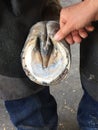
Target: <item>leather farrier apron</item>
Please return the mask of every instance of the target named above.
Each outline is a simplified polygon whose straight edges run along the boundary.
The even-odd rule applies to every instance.
[[[98,22],[93,23],[94,27],[95,25],[95,30],[91,33],[89,35],[86,39],[84,39],[80,46],[80,69],[81,77],[81,81],[83,85],[83,86],[92,97],[97,101],[98,101]]]
[[[0,0],[0,97],[8,100],[11,99],[13,99],[25,97],[33,93],[34,92],[39,91],[39,88],[42,89],[41,87],[36,87],[37,85],[30,81],[25,75],[21,66],[21,62],[20,57],[21,51],[27,36],[29,32],[30,27],[35,23],[41,20],[41,14],[43,6],[43,4],[45,0],[4,0]]]

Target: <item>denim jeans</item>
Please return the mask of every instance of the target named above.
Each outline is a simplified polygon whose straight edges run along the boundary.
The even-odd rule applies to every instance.
[[[45,89],[38,93],[34,95],[32,95],[26,98],[12,101],[5,101],[5,105],[10,115],[12,121],[15,126],[16,126],[17,130],[57,130],[58,119],[57,112],[57,105],[52,95],[50,95],[49,88],[45,88]],[[77,117],[79,124],[81,130],[98,130],[98,102],[96,102],[84,89],[84,94],[79,105],[78,113]]]
[[[77,116],[78,122],[81,130],[98,130],[98,102],[96,101],[89,95],[85,89],[84,90],[84,94],[80,102],[78,111]]]
[[[48,87],[44,89],[43,90],[36,94],[34,94],[26,98],[17,100],[9,101],[5,101],[5,105],[7,109],[11,119],[14,125],[16,126],[17,130],[57,130],[58,119],[57,112],[57,105],[55,101],[55,100],[52,95],[50,95],[49,89]]]

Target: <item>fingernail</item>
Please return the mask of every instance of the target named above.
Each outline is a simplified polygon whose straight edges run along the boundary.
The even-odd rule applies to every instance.
[[[61,40],[60,37],[59,33],[56,33],[54,37],[55,40],[57,41]]]

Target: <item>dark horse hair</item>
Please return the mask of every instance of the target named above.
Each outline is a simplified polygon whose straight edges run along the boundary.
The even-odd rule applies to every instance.
[[[21,68],[20,57],[21,50],[28,34],[30,27],[34,24],[39,21],[48,20],[58,20],[61,7],[59,1],[57,0],[1,0],[0,3],[0,19],[1,17],[0,24],[0,40],[1,40],[0,44],[2,44],[0,54],[2,56],[0,59],[0,73],[5,74],[3,75],[8,75],[10,76],[23,74],[23,72]],[[3,51],[7,49],[7,50],[6,53]],[[2,46],[5,46],[3,49]],[[1,68],[3,67],[4,69]],[[7,45],[6,43],[7,41]],[[6,58],[3,58],[4,57]],[[15,69],[16,68],[18,69]]]

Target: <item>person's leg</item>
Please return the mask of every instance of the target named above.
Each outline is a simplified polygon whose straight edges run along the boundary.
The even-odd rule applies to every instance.
[[[78,116],[77,117],[80,128],[80,130],[98,130],[98,102],[93,99],[87,92],[84,88],[84,94],[80,102],[78,112]]]
[[[95,28],[93,32],[88,34],[90,35],[85,39],[83,39],[81,44],[80,45],[80,74],[82,86],[84,90],[84,94],[79,105],[78,116],[78,120],[81,130],[98,130],[98,21],[93,23],[92,23]]]
[[[57,114],[57,105],[55,101],[55,100],[52,95],[50,95],[49,89],[48,87],[44,89],[43,90],[36,94],[23,99],[16,100],[10,101],[5,101],[5,105],[8,112],[10,116],[11,120],[15,126],[16,126],[17,130],[57,130],[58,117]]]

